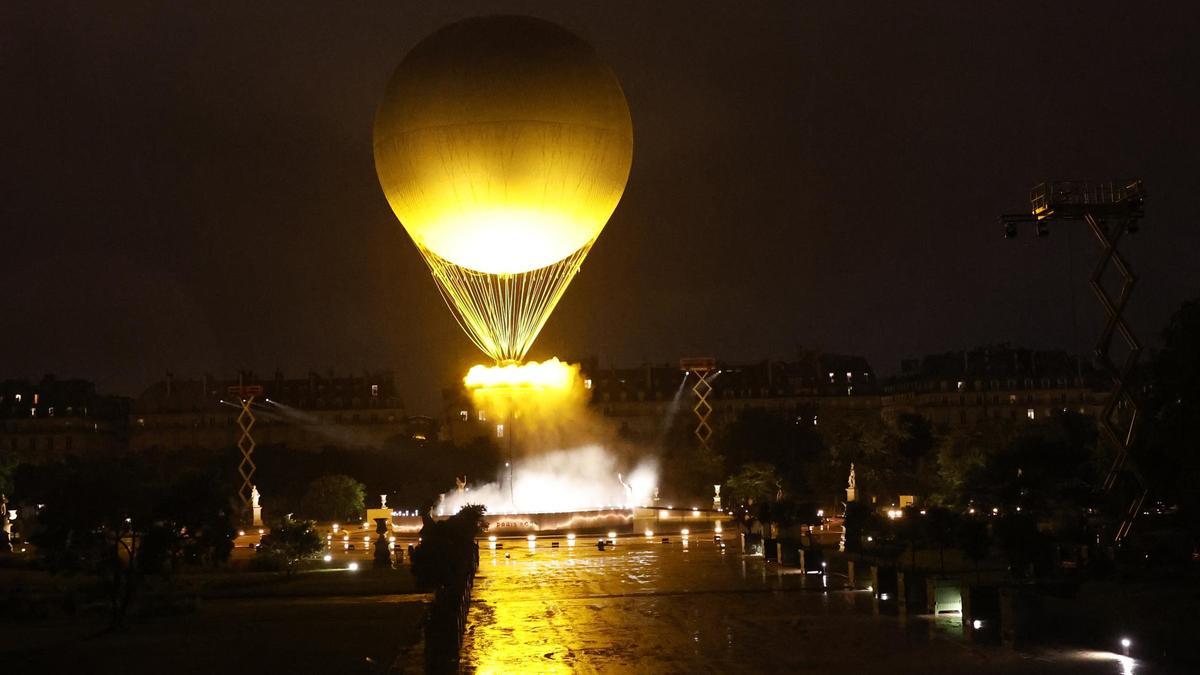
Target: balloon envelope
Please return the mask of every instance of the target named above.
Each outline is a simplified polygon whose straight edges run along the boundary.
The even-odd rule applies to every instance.
[[[615,76],[587,43],[564,29],[539,19],[506,16],[470,19],[446,26],[426,38],[405,57],[391,79],[375,120],[374,147],[377,174],[391,207],[418,246],[457,266],[489,274],[517,274],[552,265],[591,245],[611,215],[626,185],[632,159],[632,127],[628,106]]]

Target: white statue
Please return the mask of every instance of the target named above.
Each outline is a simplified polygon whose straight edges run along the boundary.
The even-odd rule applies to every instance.
[[[622,474],[618,472],[618,481],[623,487],[625,494],[625,506],[634,506],[633,501],[633,488],[623,478]]]
[[[387,509],[387,494],[380,494],[380,509]]]
[[[714,488],[713,509],[717,511],[721,511],[721,500],[720,493],[721,485],[715,483]]]
[[[260,494],[256,486],[252,485],[251,499],[252,505],[252,525],[256,527],[260,527],[263,525],[262,516],[262,508],[259,502],[260,498]]]
[[[455,478],[456,486],[456,490],[459,494],[465,492],[467,483],[467,477],[464,475],[461,479],[456,476]]]
[[[854,464],[852,463],[850,469],[847,489],[846,487],[847,502],[852,502],[856,501],[856,477]]]

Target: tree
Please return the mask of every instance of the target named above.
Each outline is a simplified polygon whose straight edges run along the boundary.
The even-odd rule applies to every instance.
[[[467,505],[452,517],[437,522],[425,514],[419,545],[412,554],[412,572],[422,588],[438,590],[463,584],[474,570],[477,561],[478,549],[474,539],[483,531],[485,507],[481,505]]]
[[[878,513],[867,504],[857,501],[847,503],[844,521],[844,528],[845,548],[847,552],[858,553],[862,551],[863,538],[869,533],[874,533],[880,530],[882,524]]]
[[[12,495],[14,488],[14,476],[19,463],[18,457],[14,454],[4,453],[0,453],[0,494]]]
[[[956,535],[959,528],[961,519],[959,512],[938,506],[926,509],[925,524],[925,536],[930,543],[938,547],[940,572],[945,573],[944,555],[946,547],[955,545]]]
[[[899,460],[897,448],[901,437],[896,429],[876,416],[847,416],[832,417],[821,425],[820,430],[829,466],[834,469],[830,477],[836,487],[832,496],[838,497],[851,463],[855,463],[859,500],[874,495],[892,496],[911,489],[910,482],[904,478],[907,467]]]
[[[339,473],[320,477],[311,482],[300,504],[300,513],[319,521],[352,520],[360,519],[365,511],[365,487],[353,478]]]
[[[17,482],[23,502],[42,504],[27,524],[32,530],[30,537],[45,565],[54,572],[83,572],[98,576],[109,594],[112,624],[120,623],[146,577],[173,572],[180,565],[192,562],[223,562],[232,546],[233,530],[228,506],[230,496],[207,473],[185,471],[163,458],[149,455],[131,459],[72,459],[59,463],[23,466]]]
[[[311,521],[299,521],[285,517],[271,527],[270,532],[263,537],[256,555],[272,566],[283,569],[288,576],[292,575],[302,561],[313,558],[323,550],[323,544]]]
[[[727,479],[726,486],[734,503],[749,505],[765,502],[774,499],[781,489],[781,480],[773,464],[757,462],[744,465],[737,473]]]
[[[959,521],[957,534],[958,545],[965,555],[974,562],[978,582],[980,580],[979,563],[987,557],[990,547],[990,538],[986,522],[979,518],[966,518]]]
[[[1195,486],[1200,477],[1200,467],[1195,450],[1200,434],[1200,297],[1183,303],[1170,319],[1162,334],[1163,347],[1153,355],[1145,372],[1144,403],[1148,425],[1143,434],[1145,442],[1140,445],[1135,456],[1140,469],[1148,479],[1155,495],[1170,505],[1179,507],[1182,524],[1190,530],[1194,539],[1200,538],[1200,492]]]

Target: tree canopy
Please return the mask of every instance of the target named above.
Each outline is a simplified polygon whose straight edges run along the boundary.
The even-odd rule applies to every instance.
[[[355,479],[342,474],[334,474],[319,477],[310,483],[300,503],[300,514],[321,521],[354,520],[361,519],[365,512],[365,487]]]

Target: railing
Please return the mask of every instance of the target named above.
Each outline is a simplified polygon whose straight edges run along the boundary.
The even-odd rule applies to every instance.
[[[1141,179],[1126,183],[1076,180],[1046,182],[1035,186],[1031,191],[1030,199],[1033,214],[1040,217],[1049,215],[1065,207],[1117,207],[1129,204],[1145,197],[1144,188]]]

